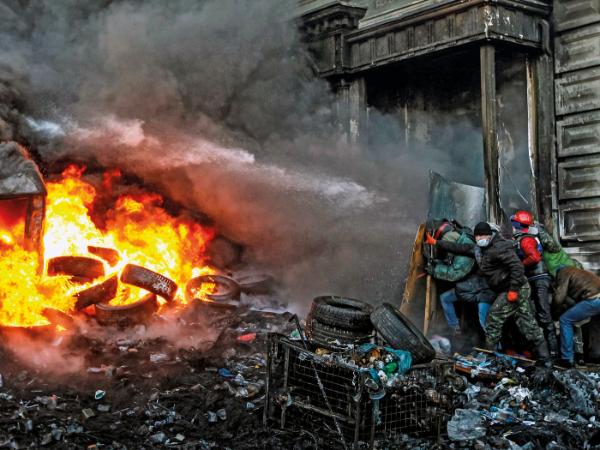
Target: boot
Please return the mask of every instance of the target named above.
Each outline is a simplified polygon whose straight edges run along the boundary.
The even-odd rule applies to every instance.
[[[549,333],[547,337],[548,348],[550,353],[550,356],[554,359],[558,358],[558,344],[557,337],[555,333]]]
[[[553,366],[553,362],[551,358],[549,353],[548,346],[545,339],[542,340],[534,347],[533,352],[535,357],[537,361],[537,364],[547,368],[551,368]]]
[[[552,326],[545,329],[544,334],[548,345],[548,349],[550,353],[550,355],[553,359],[557,359],[559,355],[559,350],[557,336],[555,328],[552,323]]]

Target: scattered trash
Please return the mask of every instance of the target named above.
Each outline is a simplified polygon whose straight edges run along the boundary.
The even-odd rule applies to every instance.
[[[530,393],[529,389],[519,386],[517,387],[513,387],[508,390],[510,395],[515,398],[516,401],[520,403],[524,401],[527,398],[531,396],[531,391]]]
[[[100,400],[105,397],[106,392],[102,390],[96,390],[95,394],[94,395],[95,400]]]
[[[53,396],[43,397],[36,397],[36,399],[35,400],[44,405],[50,410],[52,410],[56,409],[57,405],[57,399],[56,395],[51,395]]]
[[[288,335],[289,339],[296,341],[301,340],[302,338],[299,331],[295,329]]]
[[[256,340],[257,334],[255,333],[248,333],[237,337],[237,342],[244,343],[251,343],[255,341]]]
[[[149,358],[152,363],[157,363],[164,362],[169,360],[169,356],[167,354],[163,353],[154,353],[156,354],[151,354]]]
[[[227,411],[224,409],[218,409],[216,413],[220,420],[221,419],[223,421],[227,420]]]
[[[462,409],[457,409],[454,415],[447,425],[447,430],[449,438],[454,441],[459,441],[472,440],[481,438],[486,435],[486,430],[483,424],[483,418],[477,411]]]
[[[210,423],[214,423],[218,422],[218,417],[216,413],[212,411],[208,411],[207,413],[208,417],[208,422]]]
[[[107,376],[108,377],[112,377],[114,373],[115,369],[115,367],[111,365],[103,365],[100,367],[90,367],[87,369],[87,373],[94,374],[103,374]]]
[[[164,432],[160,432],[151,436],[150,438],[153,443],[160,444],[164,443],[167,439],[167,437],[165,433]]]
[[[82,410],[82,414],[84,418],[86,420],[91,418],[95,416],[95,414],[93,410],[89,408],[86,408]]]
[[[224,368],[220,368],[218,371],[218,373],[221,377],[226,378],[234,378],[234,376],[228,369]]]
[[[49,444],[53,441],[53,438],[51,433],[48,433],[44,435],[40,443],[43,446],[45,446]]]
[[[451,343],[449,339],[438,335],[434,335],[429,340],[432,346],[436,352],[441,353],[446,355],[450,355],[452,350],[451,349]]]

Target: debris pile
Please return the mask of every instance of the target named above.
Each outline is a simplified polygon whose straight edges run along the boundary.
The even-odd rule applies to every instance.
[[[507,356],[476,354],[456,357],[456,366],[470,369],[471,382],[463,394],[463,404],[454,414],[447,426],[448,438],[455,448],[470,448],[551,449],[594,448],[600,444],[600,425],[597,421],[600,413],[600,373],[572,369],[567,371],[557,368],[551,370],[523,364],[518,360]]]
[[[178,448],[218,449],[223,448],[291,448],[297,437],[282,432],[274,436],[261,425],[265,398],[266,334],[271,331],[290,332],[289,315],[246,310],[227,311],[203,309],[196,317],[188,317],[187,321],[179,319],[180,336],[206,336],[205,340],[190,343],[159,337],[161,333],[151,326],[140,325],[122,330],[114,329],[114,334],[106,335],[106,326],[80,330],[80,334],[48,344],[61,357],[77,354],[84,363],[80,370],[68,374],[52,372],[48,367],[35,367],[22,363],[12,355],[9,347],[0,349],[0,381],[0,448],[96,448],[101,449]]]

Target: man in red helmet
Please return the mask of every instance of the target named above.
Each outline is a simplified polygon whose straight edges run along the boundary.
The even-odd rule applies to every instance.
[[[529,211],[520,210],[510,217],[512,225],[516,251],[525,268],[525,274],[532,289],[532,299],[535,306],[536,318],[544,333],[550,353],[555,358],[558,354],[558,347],[555,326],[551,314],[551,304],[550,293],[552,280],[542,259],[543,246],[539,236],[539,229],[535,225],[533,216]]]

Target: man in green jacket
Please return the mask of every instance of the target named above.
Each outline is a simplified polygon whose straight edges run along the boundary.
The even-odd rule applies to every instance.
[[[437,280],[455,283],[454,287],[440,295],[440,300],[448,326],[452,329],[454,335],[460,334],[461,330],[455,307],[457,301],[477,303],[480,327],[485,330],[485,324],[489,308],[495,297],[483,278],[474,273],[475,259],[469,256],[454,254],[449,251],[444,259],[432,261],[425,270]],[[458,244],[476,245],[474,239],[469,229],[461,227],[447,219],[434,232],[434,238]]]
[[[551,277],[556,278],[556,272],[559,267],[575,267],[580,269],[584,269],[580,262],[570,257],[565,251],[559,242],[539,223],[535,221],[534,227],[530,227],[530,230],[535,227],[538,239],[540,240],[543,250],[542,259]]]

